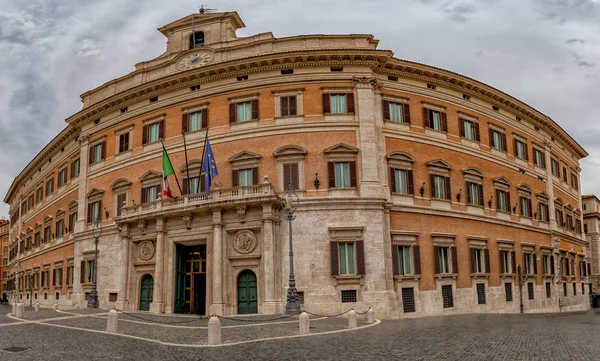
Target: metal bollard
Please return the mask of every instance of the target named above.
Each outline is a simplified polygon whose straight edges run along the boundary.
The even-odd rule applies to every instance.
[[[24,316],[24,304],[22,303],[18,303],[16,307],[16,317],[22,319]]]
[[[220,320],[217,316],[213,316],[209,318],[208,327],[208,344],[210,345],[214,345],[221,344],[221,325]]]
[[[59,309],[58,306],[58,305],[56,302],[53,304],[53,308],[55,311]]]
[[[301,335],[310,333],[310,325],[309,327],[310,322],[308,313],[304,312],[303,311],[299,317],[299,323],[300,333]]]
[[[39,310],[40,305],[39,302],[35,304],[34,307],[34,311],[36,312],[40,311]]]
[[[15,300],[12,304],[12,310],[11,314],[12,316],[16,316],[16,309],[17,303]]]
[[[113,309],[108,312],[107,322],[107,326],[106,331],[109,332],[115,333],[117,332],[118,320],[118,312],[114,309]]]
[[[366,315],[367,319],[367,323],[373,323],[375,322],[374,317],[374,313],[373,309],[370,308],[367,312]]]
[[[357,326],[357,315],[355,311],[354,310],[350,310],[348,313],[348,327],[351,328],[356,328]]]

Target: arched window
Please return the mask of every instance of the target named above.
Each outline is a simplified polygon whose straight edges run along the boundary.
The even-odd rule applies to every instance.
[[[199,47],[203,47],[204,45],[204,32],[195,32],[192,34],[190,34],[189,41],[189,49],[197,48]]]

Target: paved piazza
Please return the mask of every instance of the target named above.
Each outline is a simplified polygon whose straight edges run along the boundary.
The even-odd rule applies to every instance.
[[[207,319],[199,320],[189,317],[161,316],[138,313],[127,315],[119,314],[119,335],[103,333],[106,326],[106,310],[72,310],[58,311],[43,309],[36,313],[27,308],[24,322],[9,317],[10,306],[0,305],[0,359],[5,360],[197,360],[448,360],[595,360],[600,358],[600,343],[596,342],[600,326],[600,314],[589,313],[505,315],[478,315],[444,316],[398,320],[387,320],[370,325],[359,317],[358,329],[347,330],[347,319],[314,317],[311,321],[311,336],[298,337],[297,317],[274,320],[274,316],[259,316],[238,321],[224,319],[222,333],[224,346],[206,347]],[[3,350],[12,347],[26,348],[18,353]]]

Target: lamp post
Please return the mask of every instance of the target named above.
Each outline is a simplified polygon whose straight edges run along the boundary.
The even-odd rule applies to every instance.
[[[280,203],[282,208],[286,214],[286,218],[288,222],[289,244],[289,269],[289,284],[287,293],[286,314],[295,314],[300,312],[300,308],[298,298],[295,282],[294,269],[293,253],[292,230],[292,222],[295,218],[294,214],[297,208],[299,202],[299,198],[292,190],[292,185],[288,183],[288,188],[285,196],[280,198]]]
[[[92,234],[94,238],[95,250],[94,259],[93,276],[92,285],[92,289],[89,295],[87,308],[99,308],[98,294],[97,289],[97,255],[99,240],[99,238],[102,232],[102,227],[100,223],[101,222],[97,217],[94,222],[94,226],[92,230]]]
[[[519,286],[520,309],[520,313],[524,313],[523,295],[522,291],[522,287],[525,282],[526,282],[530,275],[526,271],[522,270],[522,268],[520,264],[517,268],[517,274]],[[536,262],[540,260],[540,250],[539,248],[535,250],[534,250],[532,254],[533,255],[537,255],[533,262]]]

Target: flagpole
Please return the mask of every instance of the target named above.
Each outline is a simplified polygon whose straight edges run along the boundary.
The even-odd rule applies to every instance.
[[[205,140],[201,162],[200,168],[199,181],[196,188],[196,193],[200,192],[199,191],[199,187],[201,182],[203,165],[204,159],[205,158],[206,146],[208,139],[208,132],[209,128],[207,126]]]
[[[170,160],[170,158],[167,152],[163,142],[161,138],[161,144],[165,153],[167,156],[167,158],[172,168],[172,163]],[[180,184],[175,172],[173,174],[175,177],[177,185],[181,195],[183,194]]]
[[[188,186],[188,194],[190,194],[189,183],[190,179],[189,170],[189,166],[187,152],[186,141],[185,137],[185,133],[182,129],[183,140],[184,144],[184,150],[186,166],[186,171]],[[199,181],[200,183],[200,178]]]

